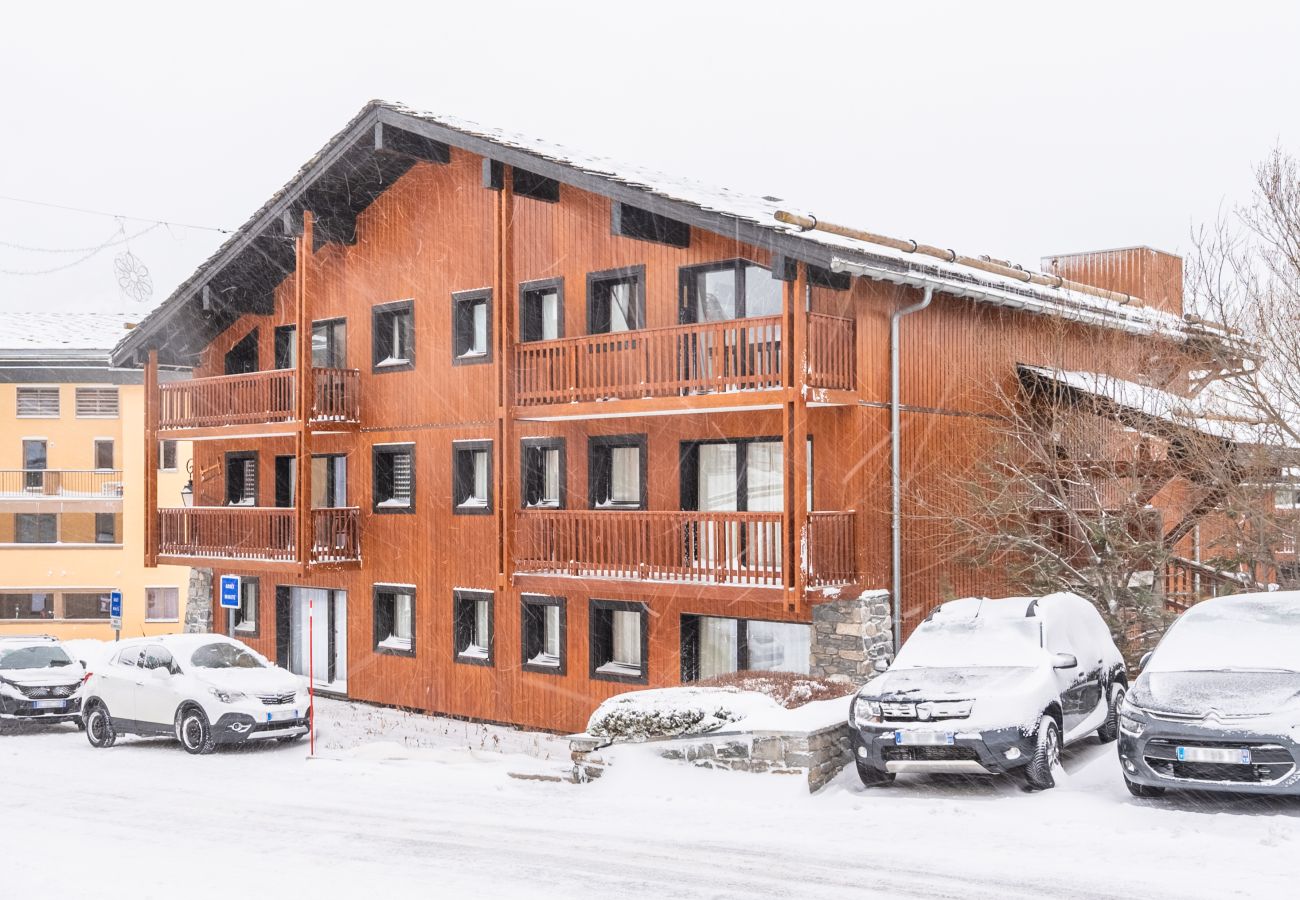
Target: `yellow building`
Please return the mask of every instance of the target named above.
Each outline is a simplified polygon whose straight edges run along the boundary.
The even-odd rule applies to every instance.
[[[112,638],[108,595],[115,590],[123,592],[122,637],[177,632],[184,629],[190,569],[176,566],[145,569],[144,389],[140,372],[110,368],[107,353],[125,333],[129,316],[110,313],[0,312],[0,635],[42,633],[64,638]],[[159,451],[158,501],[179,506],[191,452],[188,443],[167,442]]]

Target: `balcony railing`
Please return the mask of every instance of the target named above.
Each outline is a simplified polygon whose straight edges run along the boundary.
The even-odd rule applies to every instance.
[[[855,322],[851,319],[827,315],[810,313],[808,317],[808,383],[813,387],[829,389],[854,390],[856,381],[856,341]]]
[[[279,369],[242,374],[219,376],[159,384],[159,430],[183,429],[290,422],[296,419],[295,369]],[[313,393],[310,417],[313,422],[353,423],[359,420],[359,371],[354,369],[321,368],[313,368]]]
[[[0,500],[117,500],[123,497],[122,471],[118,470],[81,470],[20,469],[16,470],[0,470]]]
[[[297,511],[290,508],[240,507],[194,507],[160,509],[159,555],[185,558],[285,562],[297,562]],[[357,508],[324,508],[311,510],[312,543],[309,561],[314,564],[352,562],[361,559]]]
[[[1245,573],[1226,572],[1210,566],[1180,557],[1172,557],[1165,564],[1162,577],[1163,594],[1167,611],[1181,613],[1199,601],[1215,597],[1256,590],[1264,590],[1264,586],[1257,584]]]
[[[524,510],[519,515],[516,571],[602,578],[782,587],[784,583],[782,512],[738,512],[571,510]],[[809,540],[824,542],[809,552],[809,584],[845,583],[853,579],[852,513],[816,513],[818,523]]]

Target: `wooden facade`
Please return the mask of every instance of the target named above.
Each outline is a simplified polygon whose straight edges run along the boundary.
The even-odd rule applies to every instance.
[[[472,142],[414,160],[363,208],[340,240],[326,196],[286,215],[294,262],[264,303],[226,314],[195,360],[193,380],[152,387],[149,436],[194,439],[194,508],[159,510],[151,528],[151,561],[189,563],[258,581],[257,627],[240,635],[268,657],[285,657],[285,589],[317,588],[346,593],[346,693],[356,699],[551,729],[580,729],[599,700],[628,688],[628,682],[595,677],[589,660],[591,616],[603,600],[646,605],[646,686],[682,683],[683,615],[809,623],[814,603],[889,585],[889,317],[921,296],[917,289],[864,278],[835,278],[726,229],[689,225],[687,241],[647,239],[616,234],[619,200],[563,178],[547,199],[515,192],[511,173]],[[996,416],[994,396],[1015,384],[1017,363],[1096,367],[1098,334],[1105,333],[1111,364],[1140,371],[1149,358],[1168,358],[1170,339],[1103,329],[940,293],[931,308],[903,323],[901,356],[903,473],[907,497],[956,476]],[[780,509],[704,512],[685,508],[685,449],[700,442],[759,440],[782,445]],[[683,321],[683,271],[734,259],[777,270],[780,309],[755,316],[699,323]],[[941,598],[998,590],[997,575],[936,558],[933,522],[904,504],[904,622],[909,628]],[[593,509],[590,447],[615,436],[633,436],[644,448],[643,509]],[[644,299],[635,331],[591,334],[592,276],[635,271]],[[563,605],[564,665],[554,672],[524,666],[524,595],[558,598]],[[560,508],[524,508],[520,453],[539,438],[564,446]],[[373,504],[374,447],[413,446],[413,508],[397,513]],[[454,603],[458,590],[491,598],[490,665],[456,658]],[[412,653],[393,654],[378,646],[374,591],[386,584],[414,592]],[[491,499],[476,515],[456,507],[453,453],[461,441],[491,448]],[[375,364],[375,308],[407,300],[412,311],[411,364],[387,370]],[[521,293],[536,282],[560,287],[558,334],[546,340],[522,341]],[[489,348],[473,357],[456,353],[456,297],[489,296]],[[347,496],[313,504],[312,457],[344,457]],[[312,364],[312,322],[346,321],[346,350],[328,366]],[[231,455],[253,461],[245,503],[228,506]],[[276,370],[277,330],[294,325],[294,367]],[[254,357],[253,371],[225,375],[226,355],[239,346]],[[283,458],[296,461],[292,503],[274,483]]]

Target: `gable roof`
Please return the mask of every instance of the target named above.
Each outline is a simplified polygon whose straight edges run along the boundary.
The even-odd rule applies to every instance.
[[[803,231],[775,220],[777,210],[805,212],[774,197],[756,197],[633,166],[500,129],[487,128],[462,119],[415,110],[401,104],[372,100],[114,350],[112,359],[117,366],[139,364],[143,352],[158,348],[165,364],[184,365],[213,337],[246,311],[269,311],[271,290],[293,267],[291,245],[283,222],[320,199],[350,203],[354,216],[410,168],[418,158],[454,147],[533,172],[710,231],[830,269],[897,283],[934,286],[936,290],[974,300],[1141,334],[1165,334],[1171,337],[1219,333],[1164,311],[1110,301],[1067,288],[1044,286],[823,231]],[[376,151],[377,142],[396,143],[398,153]],[[348,226],[325,219],[323,232]]]

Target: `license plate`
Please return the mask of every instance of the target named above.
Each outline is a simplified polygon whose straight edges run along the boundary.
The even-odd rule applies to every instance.
[[[272,722],[281,720],[298,719],[298,711],[295,709],[272,711],[266,713],[266,722]]]
[[[896,731],[895,736],[895,745],[910,746],[950,746],[954,744],[954,732],[936,732]]]
[[[1251,765],[1251,753],[1249,749],[1243,748],[1211,748],[1178,746],[1176,750],[1178,761],[1186,762]]]
[[[33,709],[65,709],[67,702],[66,700],[37,700],[32,702]]]

